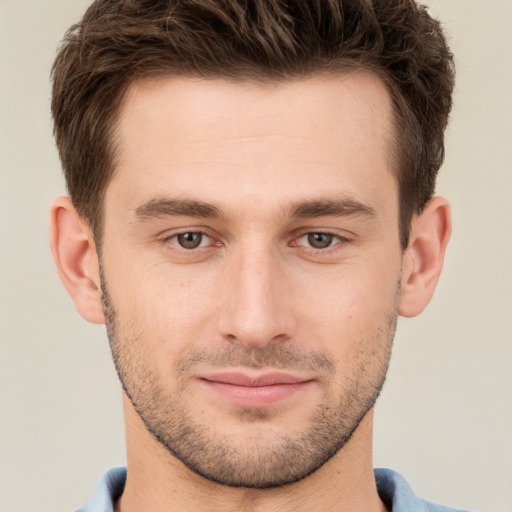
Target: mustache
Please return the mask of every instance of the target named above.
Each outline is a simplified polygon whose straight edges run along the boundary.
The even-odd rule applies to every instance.
[[[318,351],[304,350],[298,347],[279,341],[275,343],[270,343],[263,347],[249,348],[242,345],[234,344],[224,349],[215,348],[191,352],[178,363],[178,370],[180,374],[189,374],[194,367],[203,364],[210,366],[223,368],[230,367],[245,367],[255,369],[268,367],[281,370],[308,371],[313,371],[325,374],[334,374],[335,364],[333,360],[322,352]]]

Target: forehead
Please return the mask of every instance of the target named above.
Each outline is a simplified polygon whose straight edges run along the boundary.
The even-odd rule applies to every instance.
[[[319,76],[293,81],[262,83],[168,77],[134,83],[127,92],[120,115],[117,133],[117,168],[107,190],[107,200],[111,189],[122,191],[126,200],[150,200],[154,196],[169,193],[184,196],[203,191],[213,202],[232,201],[239,197],[244,205],[270,190],[275,197],[277,188],[297,197],[312,189],[325,196],[336,184],[343,193],[354,194],[359,183],[378,191],[382,181],[392,178],[390,153],[391,127],[391,101],[386,87],[376,75],[364,70],[341,75]]]

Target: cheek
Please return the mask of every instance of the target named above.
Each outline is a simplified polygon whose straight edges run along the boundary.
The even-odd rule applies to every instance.
[[[177,358],[186,351],[201,348],[201,344],[217,341],[216,320],[222,308],[234,298],[227,295],[225,280],[231,273],[214,265],[207,267],[202,265],[171,265],[153,260],[133,251],[116,252],[114,243],[106,253],[111,257],[104,263],[108,287],[124,332],[131,338],[137,336],[152,353],[157,354],[162,361],[168,357]],[[357,340],[367,339],[387,322],[395,299],[400,262],[395,255],[381,253],[367,254],[338,265],[283,266],[280,283],[281,288],[276,296],[283,306],[296,317],[298,327],[297,340],[307,345],[319,344],[327,350],[336,347],[342,357]],[[333,339],[341,342],[333,345]]]
[[[396,313],[397,294],[400,272],[400,263],[393,266],[375,265],[368,267],[357,265],[337,269],[324,276],[317,276],[309,281],[303,280],[303,289],[301,294],[304,299],[301,303],[300,314],[305,321],[303,325],[310,331],[306,334],[324,342],[326,349],[335,348],[339,353],[339,357],[345,358],[358,350],[352,346],[361,342],[369,342],[374,338],[381,338],[383,332],[388,333],[393,324]]]
[[[202,342],[211,340],[213,313],[215,306],[215,299],[212,294],[213,283],[201,276],[197,269],[192,272],[179,267],[174,269],[164,265],[148,266],[139,269],[138,274],[120,286],[119,322],[125,322],[135,332],[141,333],[140,339],[148,351],[156,366],[161,366],[167,372],[170,361],[177,360],[188,351],[199,348]]]

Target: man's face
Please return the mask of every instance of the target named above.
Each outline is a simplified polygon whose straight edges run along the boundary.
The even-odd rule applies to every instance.
[[[320,467],[345,444],[373,404],[382,385],[387,367],[396,321],[402,258],[398,230],[398,193],[390,162],[391,108],[386,88],[374,75],[363,73],[264,85],[172,78],[132,85],[119,121],[117,170],[106,192],[102,252],[104,307],[115,363],[126,391],[149,431],[176,457],[198,473],[214,481],[234,486],[265,487],[297,481]]]

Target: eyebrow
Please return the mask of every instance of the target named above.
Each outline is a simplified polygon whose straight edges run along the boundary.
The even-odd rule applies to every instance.
[[[193,200],[165,198],[154,198],[135,209],[135,215],[137,219],[142,221],[171,216],[183,216],[210,219],[215,219],[227,221],[228,217],[215,205],[201,201]],[[299,219],[315,218],[325,216],[341,217],[346,216],[357,216],[376,217],[376,212],[374,208],[360,201],[350,198],[342,198],[340,199],[324,199],[301,201],[292,205],[287,211],[290,218]]]
[[[211,219],[219,219],[226,220],[226,216],[222,213],[220,209],[211,204],[200,201],[179,199],[163,198],[155,198],[143,204],[135,209],[135,216],[140,220],[147,220],[171,216],[184,216]]]
[[[376,212],[374,208],[360,201],[350,198],[343,198],[339,199],[323,199],[301,202],[292,207],[290,217],[298,219],[315,218],[325,216],[343,217],[346,216],[357,216],[376,217]]]

